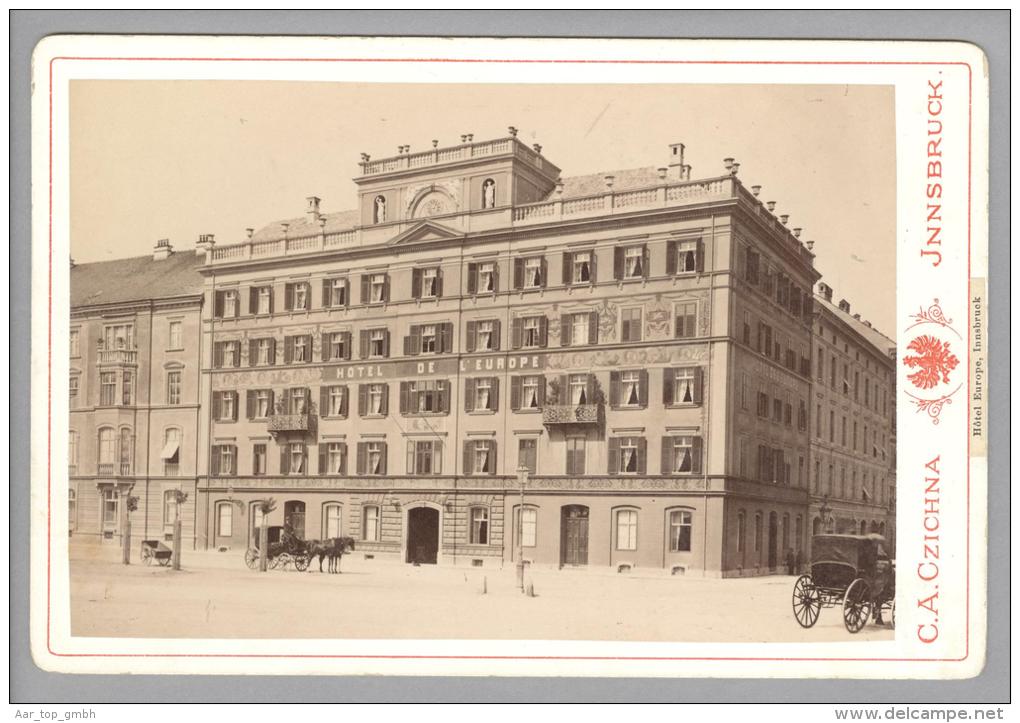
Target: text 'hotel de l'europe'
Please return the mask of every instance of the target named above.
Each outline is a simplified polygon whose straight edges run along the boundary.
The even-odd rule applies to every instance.
[[[409,152],[378,160],[361,155],[357,210],[329,214],[310,196],[304,215],[247,232],[244,242],[222,245],[203,235],[194,250],[176,251],[164,239],[148,257],[72,265],[70,477],[69,508],[72,541],[116,541],[124,527],[128,495],[139,498],[131,518],[135,539],[165,538],[180,513],[186,547],[241,553],[255,542],[261,499],[278,501],[268,521],[272,541],[288,526],[304,539],[351,536],[358,556],[407,562],[499,566],[522,557],[533,565],[582,566],[715,576],[768,574],[805,555],[813,532],[894,532],[895,494],[893,343],[833,298],[813,264],[812,244],[737,179],[739,164],[728,158],[718,174],[694,180],[681,143],[669,146],[667,164],[570,178],[512,129],[505,138]],[[176,511],[178,488],[189,496]]]

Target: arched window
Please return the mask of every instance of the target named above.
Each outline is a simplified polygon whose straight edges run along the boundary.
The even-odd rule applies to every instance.
[[[117,443],[115,430],[111,427],[104,427],[99,429],[98,434],[98,454],[99,474],[112,474],[114,470],[113,467],[116,462],[117,456]]]
[[[737,548],[738,552],[743,553],[746,548],[746,515],[744,511],[740,510],[737,516]]]
[[[180,429],[175,427],[171,427],[164,430],[163,441],[163,446],[161,452],[161,458],[163,461],[165,476],[177,476],[180,472],[180,448],[182,433]]]
[[[376,224],[382,223],[386,221],[386,199],[382,194],[375,197],[373,204],[373,223]]]
[[[322,535],[323,539],[337,538],[341,536],[342,524],[342,507],[340,503],[331,503],[324,504],[322,517],[323,523],[323,530]]]
[[[68,512],[69,530],[73,532],[76,528],[77,507],[76,504],[76,491],[73,489],[68,489]]]
[[[616,511],[615,516],[616,544],[616,549],[622,551],[633,551],[637,549],[638,520],[638,511],[635,509],[621,509]]]
[[[784,514],[782,520],[782,551],[785,555],[786,551],[790,549],[790,518],[789,514]]]
[[[669,548],[671,552],[691,552],[692,530],[692,524],[693,514],[691,510],[682,509],[671,511],[669,515],[669,536],[670,546]]]
[[[362,539],[366,541],[379,541],[379,535],[380,509],[378,505],[364,505],[362,512]]]
[[[489,511],[488,507],[476,506],[470,508],[469,514],[470,524],[470,544],[487,545],[489,541]]]
[[[763,534],[763,520],[761,511],[755,514],[754,543],[754,552],[760,552],[762,548]]]
[[[867,533],[867,522],[866,520],[862,520],[860,524],[860,534],[863,535]]]
[[[133,434],[131,429],[127,427],[123,427],[120,431],[119,451],[120,471],[120,475],[125,476],[132,474],[133,450]]]
[[[253,546],[257,548],[259,544],[262,524],[264,516],[260,506],[263,501],[256,501],[251,503],[250,510],[250,518],[251,523],[250,536]]]
[[[217,502],[216,509],[216,533],[217,537],[232,537],[233,507],[233,503],[228,501]]]
[[[488,209],[495,208],[496,202],[496,182],[491,178],[487,178],[482,184],[482,209]]]

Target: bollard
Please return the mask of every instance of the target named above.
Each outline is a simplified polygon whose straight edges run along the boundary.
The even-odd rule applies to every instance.
[[[481,590],[481,594],[487,594],[487,577],[483,575]]]
[[[526,588],[526,593],[528,597],[534,598],[535,596],[534,586],[532,581],[528,581]]]

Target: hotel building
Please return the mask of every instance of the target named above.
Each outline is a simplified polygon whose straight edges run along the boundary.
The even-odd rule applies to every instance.
[[[325,214],[317,197],[309,197],[304,216],[268,224],[238,244],[208,246],[203,265],[202,364],[195,533],[198,547],[241,551],[254,542],[259,501],[272,496],[278,505],[268,521],[274,538],[288,525],[305,538],[353,536],[359,556],[408,562],[500,566],[522,558],[534,565],[659,569],[666,573],[717,576],[755,575],[783,569],[788,556],[806,550],[811,524],[812,325],[825,325],[810,293],[819,277],[809,248],[737,176],[739,165],[728,159],[720,174],[694,180],[680,144],[669,146],[663,165],[567,178],[536,146],[525,146],[512,130],[505,138],[441,147],[379,159],[361,156],[357,210]],[[869,492],[877,496],[882,476],[868,468]]]

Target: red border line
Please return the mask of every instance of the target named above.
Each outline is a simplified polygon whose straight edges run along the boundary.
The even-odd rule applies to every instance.
[[[52,402],[53,228],[53,71],[56,60],[116,61],[195,62],[441,63],[488,64],[593,64],[680,65],[786,65],[965,66],[968,72],[967,265],[968,310],[971,296],[971,244],[973,85],[973,73],[970,63],[960,61],[840,61],[642,60],[424,58],[374,58],[164,57],[98,56],[54,56],[49,62],[49,132],[48,297],[47,406],[48,418],[47,441],[47,612],[46,638],[48,652],[55,657],[181,658],[336,659],[451,660],[583,660],[606,661],[747,661],[792,662],[961,662],[969,658],[970,606],[970,523],[971,495],[969,413],[971,346],[968,333],[968,414],[964,415],[967,444],[967,494],[965,652],[961,658],[910,658],[742,657],[564,656],[435,655],[362,655],[183,653],[61,653],[53,650],[51,636],[52,487]]]

